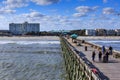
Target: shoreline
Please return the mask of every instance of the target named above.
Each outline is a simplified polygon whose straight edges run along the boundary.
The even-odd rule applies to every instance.
[[[11,37],[7,36],[0,36],[0,40],[60,40],[59,37],[60,36],[9,36]],[[109,40],[109,39],[114,40],[120,40],[120,36],[78,36],[77,40],[78,39],[85,40],[100,40],[104,39]]]

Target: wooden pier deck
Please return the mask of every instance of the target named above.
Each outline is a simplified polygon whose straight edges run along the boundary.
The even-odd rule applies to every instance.
[[[120,80],[120,59],[116,59],[112,56],[109,56],[109,62],[107,63],[99,62],[98,57],[98,50],[91,47],[92,46],[87,45],[88,50],[86,52],[84,48],[84,46],[87,44],[82,44],[82,46],[77,46],[75,42],[74,44],[72,41],[72,39],[66,39],[67,41],[79,51],[83,53],[88,60],[93,63],[93,65],[97,67],[101,72],[111,80]],[[92,57],[92,51],[95,50],[96,54],[95,58],[95,62],[92,62],[91,55]]]

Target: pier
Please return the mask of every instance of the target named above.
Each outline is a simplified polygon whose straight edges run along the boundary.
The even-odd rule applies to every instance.
[[[120,65],[120,59],[118,59],[114,58],[111,54],[109,57],[109,62],[107,63],[99,62],[98,55],[98,50],[101,49],[101,48],[90,44],[86,42],[82,43],[82,41],[80,40],[75,39],[73,43],[72,38],[68,39],[64,37],[60,37],[61,41],[62,53],[65,60],[66,69],[68,76],[67,75],[67,80],[119,80],[120,78],[120,67],[119,69]],[[91,58],[92,54],[92,51],[95,51],[96,53],[95,62],[93,62]],[[87,51],[85,51],[85,46],[87,46]]]

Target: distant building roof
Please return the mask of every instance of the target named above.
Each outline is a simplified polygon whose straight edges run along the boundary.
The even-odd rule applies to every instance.
[[[29,23],[26,21],[22,23],[10,23],[10,25],[13,24],[11,25],[18,24],[41,24],[39,23]]]

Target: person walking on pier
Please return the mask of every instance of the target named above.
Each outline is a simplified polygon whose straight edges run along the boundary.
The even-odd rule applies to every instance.
[[[107,50],[106,52],[103,56],[103,62],[106,63],[108,62],[109,58],[109,52]]]
[[[102,52],[100,50],[98,56],[100,62],[102,57]]]
[[[106,59],[108,63],[109,57],[109,52],[107,51],[105,55],[106,55]]]
[[[112,55],[112,51],[113,49],[110,45],[109,50],[110,55]]]
[[[102,46],[102,53],[105,54],[105,46]]]
[[[96,54],[94,50],[92,53],[92,60],[94,63],[95,59],[94,61],[95,57]]]
[[[85,51],[87,51],[87,46],[85,44]]]

